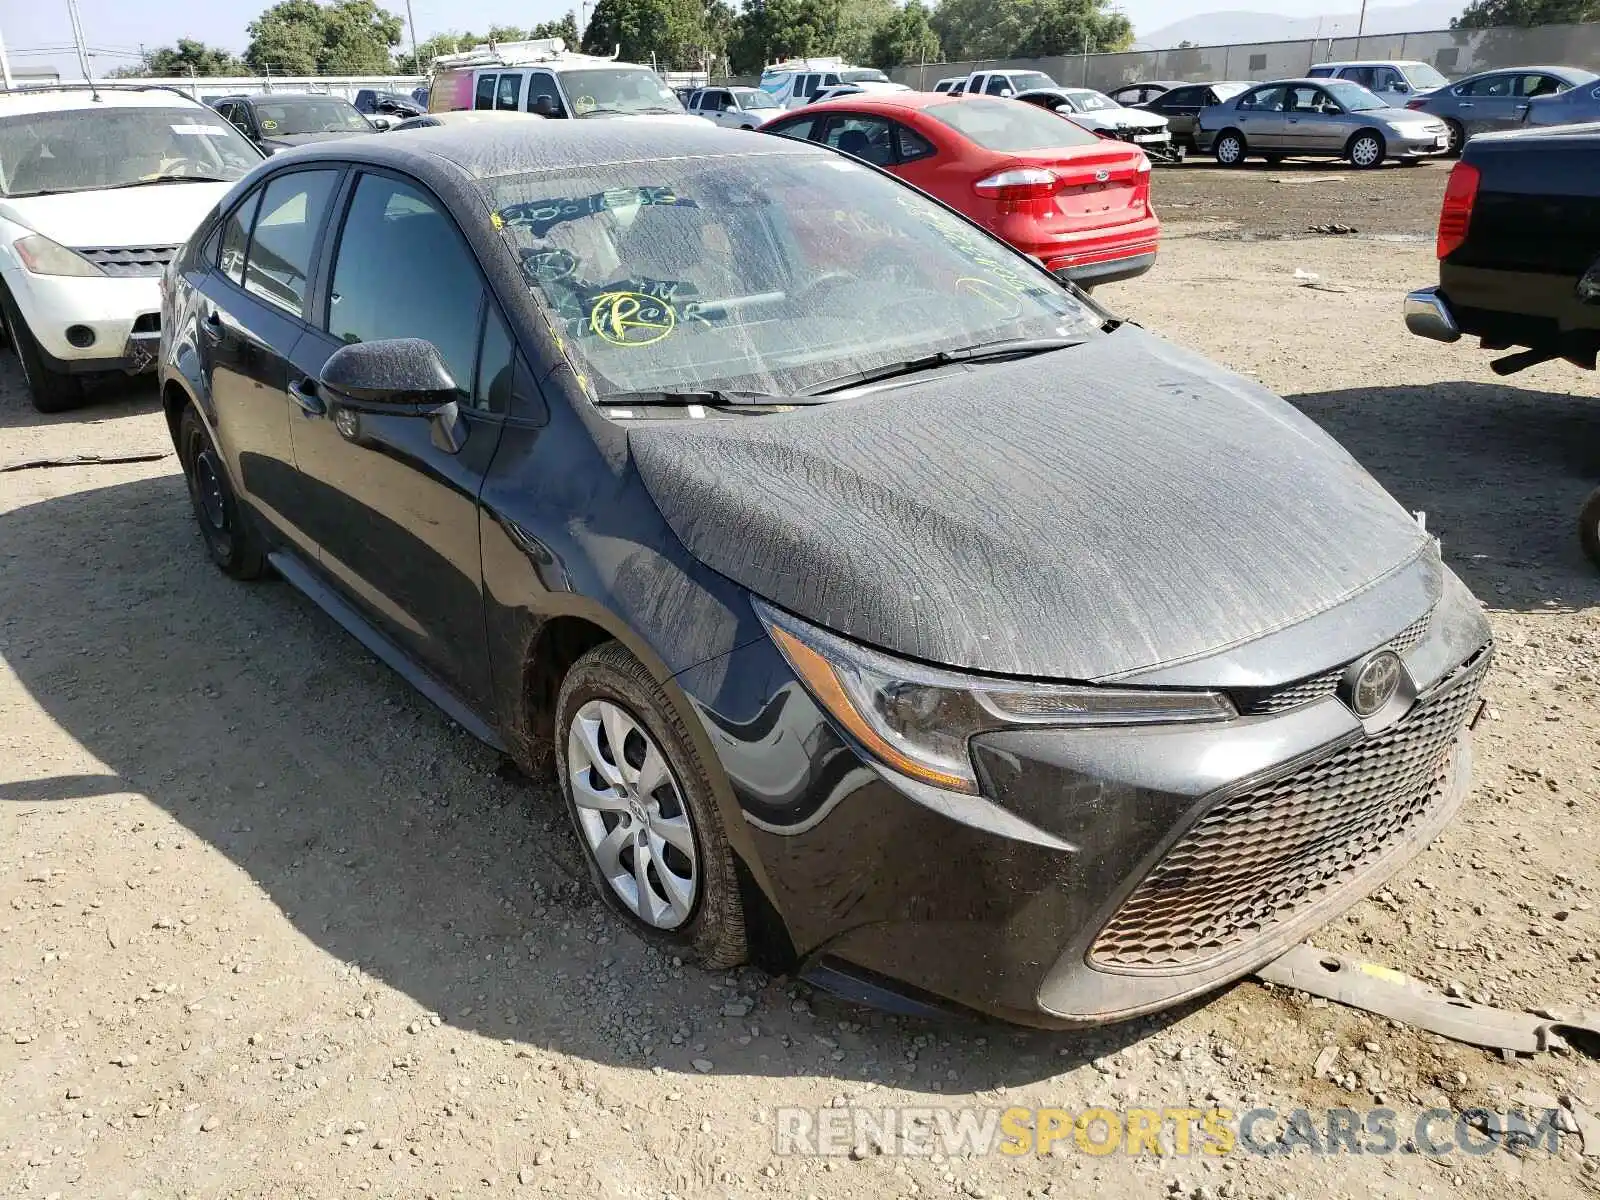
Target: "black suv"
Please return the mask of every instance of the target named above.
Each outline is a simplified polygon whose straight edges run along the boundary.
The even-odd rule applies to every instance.
[[[259,148],[269,154],[309,143],[372,133],[389,127],[388,118],[365,116],[343,97],[309,93],[264,93],[223,97],[210,101],[211,106],[234,125]]]

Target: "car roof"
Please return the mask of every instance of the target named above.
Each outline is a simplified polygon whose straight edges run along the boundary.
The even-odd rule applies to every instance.
[[[228,98],[255,103],[283,101],[321,100],[330,99],[349,103],[344,96],[327,93],[297,92],[271,92],[240,95]]]
[[[201,102],[174,88],[148,85],[129,87],[80,85],[63,87],[50,86],[28,87],[0,92],[0,115],[39,113],[82,109],[171,107],[175,105],[205,107]]]
[[[1591,75],[1596,74],[1589,69],[1567,65],[1530,65],[1526,66],[1488,68],[1452,81],[1452,85],[1485,75],[1506,74],[1522,74],[1536,72],[1571,75],[1576,74]]]
[[[997,102],[1000,97],[970,96],[953,97],[946,93],[911,91],[899,92],[863,91],[858,94],[805,106],[805,110],[839,107],[865,110],[920,109],[945,104],[979,102]]]
[[[535,137],[522,121],[490,121],[415,129],[405,138],[383,136],[351,138],[316,143],[274,156],[272,164],[326,160],[388,166],[430,182],[444,175],[483,180],[560,169],[579,170],[627,162],[647,163],[659,159],[747,157],[754,154],[832,153],[811,143],[780,137],[752,138],[749,131],[724,128],[694,116],[678,121],[658,115],[544,122]]]
[[[1419,60],[1395,59],[1367,59],[1365,60],[1340,60],[1313,64],[1314,67],[1324,68],[1329,67],[1334,68],[1376,66],[1393,66],[1397,67],[1414,66],[1426,66],[1431,65]]]

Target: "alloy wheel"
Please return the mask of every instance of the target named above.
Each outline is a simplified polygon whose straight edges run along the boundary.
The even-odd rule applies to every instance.
[[[1376,138],[1369,136],[1365,136],[1358,139],[1351,148],[1351,162],[1358,167],[1368,167],[1376,165],[1381,155],[1382,151]]]
[[[1454,120],[1446,121],[1448,137],[1447,153],[1452,156],[1459,156],[1463,150],[1465,139],[1465,132],[1463,127]]]
[[[1218,144],[1216,150],[1216,157],[1218,161],[1226,165],[1232,165],[1240,159],[1242,149],[1237,139],[1230,136],[1222,139]]]
[[[574,716],[567,733],[567,769],[579,826],[602,875],[629,911],[654,928],[671,930],[686,924],[693,912],[700,885],[699,861],[694,832],[680,786],[658,744],[635,717],[610,700],[591,699]]]

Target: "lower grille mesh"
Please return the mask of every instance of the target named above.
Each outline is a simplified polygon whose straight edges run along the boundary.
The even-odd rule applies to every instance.
[[[1340,750],[1294,774],[1215,805],[1152,869],[1097,937],[1088,955],[1091,966],[1155,972],[1188,970],[1270,934],[1274,927],[1348,882],[1392,848],[1418,820],[1443,801],[1454,746],[1490,662],[1486,647],[1453,679],[1421,701],[1400,723]]]

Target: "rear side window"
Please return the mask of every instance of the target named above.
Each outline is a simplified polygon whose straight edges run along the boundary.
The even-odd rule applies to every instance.
[[[928,106],[924,112],[983,148],[998,151],[1015,152],[1097,144],[1100,138],[1068,120],[1036,107],[993,100],[971,98]]]
[[[292,172],[278,177],[267,183],[253,232],[244,273],[244,289],[299,316],[303,316],[307,282],[315,243],[340,173],[330,170]]]
[[[497,77],[494,73],[479,76],[477,81],[474,102],[474,110],[488,110],[494,108],[494,101]]]
[[[1314,67],[1308,72],[1308,76],[1317,78],[1330,77],[1334,74],[1334,69],[1329,67]]]
[[[898,140],[899,162],[904,163],[931,156],[936,153],[935,147],[919,134],[907,127],[896,123],[895,129]]]
[[[497,85],[495,107],[501,110],[516,111],[520,97],[522,76],[519,72],[500,75]]]
[[[245,262],[250,231],[262,193],[259,187],[243,201],[225,221],[220,246],[218,265],[224,274],[236,284],[243,285]]]
[[[433,342],[466,400],[471,391],[483,289],[474,258],[451,219],[419,190],[394,178],[368,174],[359,179],[340,238],[328,306],[328,332],[344,343],[408,337],[421,337]]]

